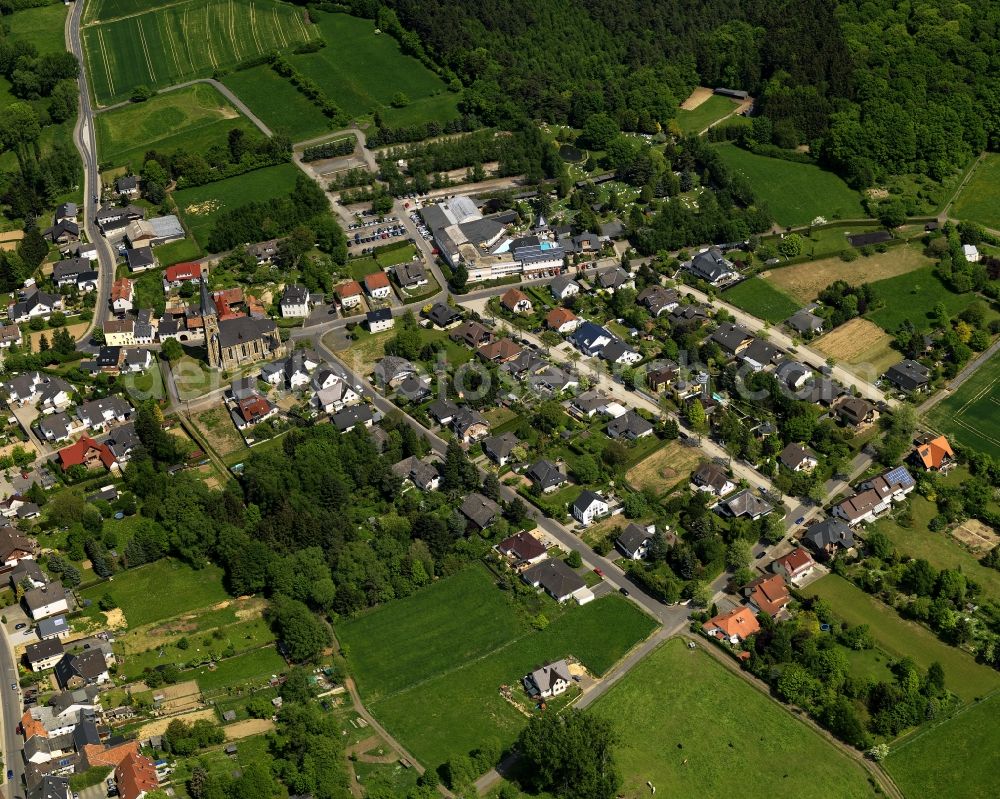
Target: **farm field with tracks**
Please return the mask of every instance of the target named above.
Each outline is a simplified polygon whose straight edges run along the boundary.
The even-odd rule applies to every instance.
[[[928,419],[934,427],[952,438],[961,445],[989,454],[995,458],[1000,458],[1000,354],[996,354],[984,364],[953,394],[944,399],[932,408],[928,415]]]

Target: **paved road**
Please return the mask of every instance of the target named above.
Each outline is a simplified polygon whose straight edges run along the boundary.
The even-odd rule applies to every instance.
[[[97,249],[99,269],[99,278],[94,316],[90,324],[78,340],[82,342],[88,342],[95,327],[102,324],[108,314],[111,288],[115,275],[116,256],[110,245],[100,232],[94,220],[98,208],[101,186],[94,126],[94,115],[87,81],[80,29],[85,0],[77,0],[67,18],[65,32],[66,47],[77,59],[80,65],[79,82],[79,112],[74,131],[74,143],[80,153],[84,168],[83,204],[80,210],[80,227]]]
[[[4,625],[0,625],[0,634],[4,638],[0,650],[0,667],[3,692],[2,707],[3,737],[3,776],[6,799],[21,799],[25,796],[24,783],[24,764],[20,737],[16,732],[22,713],[23,708],[20,690],[11,690],[11,683],[17,683],[17,671],[11,643]],[[14,780],[6,781],[6,772],[10,768],[14,773]]]

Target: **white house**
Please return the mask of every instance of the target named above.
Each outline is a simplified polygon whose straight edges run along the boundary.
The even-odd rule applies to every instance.
[[[127,278],[122,278],[113,282],[111,296],[111,301],[112,307],[116,313],[123,314],[132,310],[134,298],[134,287],[132,281]]]
[[[318,410],[331,414],[335,413],[350,405],[357,404],[361,399],[360,395],[343,380],[337,379],[329,386],[319,388],[310,400],[311,404]]]
[[[371,333],[376,333],[385,331],[394,327],[394,319],[390,308],[380,308],[366,313],[366,322]]]
[[[811,555],[803,547],[798,547],[786,555],[772,562],[771,568],[774,573],[782,575],[792,584],[797,586],[813,574],[816,564]]]
[[[291,317],[308,317],[310,309],[310,296],[305,286],[297,284],[286,285],[280,301],[280,309],[282,317],[286,318]]]
[[[580,287],[578,283],[569,277],[565,276],[559,276],[553,280],[550,286],[550,291],[556,299],[561,301],[573,296],[579,295]]]
[[[65,593],[61,582],[55,581],[43,587],[31,589],[24,594],[22,601],[29,616],[35,621],[62,613],[68,613],[69,608]]]
[[[975,245],[967,244],[963,246],[963,252],[964,256],[969,263],[977,263],[980,261],[981,255],[978,249]]]
[[[589,490],[584,490],[573,503],[572,510],[572,516],[583,525],[588,526],[596,519],[608,515],[611,506],[599,495]]]
[[[383,272],[379,271],[365,276],[364,281],[365,288],[370,297],[374,299],[388,299],[391,295],[391,285],[387,275]]]
[[[547,698],[560,695],[566,691],[572,683],[573,679],[569,671],[568,663],[564,660],[559,660],[536,669],[523,679],[523,683],[530,696],[543,698]]]

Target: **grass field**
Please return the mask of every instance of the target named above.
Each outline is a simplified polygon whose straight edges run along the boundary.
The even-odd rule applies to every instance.
[[[626,478],[629,484],[637,490],[651,489],[661,494],[673,487],[679,482],[686,482],[690,473],[697,465],[701,457],[701,452],[698,448],[684,446],[676,440],[668,443],[627,471]]]
[[[58,53],[66,50],[64,32],[64,25],[68,8],[62,3],[52,3],[54,4],[21,10],[4,17],[4,24],[9,26],[12,39],[33,44],[41,55],[51,53]]]
[[[487,739],[497,739],[505,746],[513,741],[526,719],[498,694],[500,684],[517,685],[522,675],[539,664],[570,655],[577,657],[594,674],[603,674],[637,642],[653,631],[654,623],[630,603],[614,594],[584,606],[559,608],[546,599],[544,606],[551,622],[545,630],[534,630],[483,568],[476,567],[440,581],[414,595],[337,626],[337,631],[369,710],[425,764],[432,767],[459,753],[465,754]]]
[[[231,210],[253,201],[262,201],[290,194],[294,188],[297,177],[303,173],[293,164],[283,164],[256,170],[245,174],[201,186],[175,192],[173,196],[179,211],[196,239],[205,246],[216,218],[224,211]]]
[[[430,120],[442,123],[456,118],[460,115],[458,110],[459,94],[451,92],[447,92],[412,101],[404,107],[398,108],[390,107],[382,109],[381,113],[384,123],[391,127],[401,127],[425,123]]]
[[[717,145],[720,154],[728,165],[749,179],[757,196],[765,203],[779,224],[786,226],[807,224],[820,215],[830,221],[839,218],[859,218],[865,216],[858,194],[847,186],[841,178],[814,165],[798,163],[757,155],[729,143]]]
[[[893,748],[883,765],[908,799],[937,796],[952,799],[988,799],[997,795],[1000,770],[1000,725],[996,722],[1000,713],[1000,695],[995,695],[987,700],[970,707],[940,724],[919,731]]]
[[[300,141],[319,136],[330,130],[330,120],[287,80],[279,76],[268,64],[238,71],[225,76],[222,80],[273,132],[287,135],[294,141]]]
[[[825,334],[815,341],[811,346],[837,360],[859,368],[855,370],[861,377],[874,380],[883,374],[890,366],[903,358],[901,353],[891,347],[893,338],[873,322],[862,318],[855,318]]]
[[[800,304],[787,295],[759,277],[752,277],[721,293],[722,300],[770,323],[780,323],[800,309]]]
[[[810,585],[804,590],[806,594],[817,595],[829,601],[838,617],[853,625],[868,623],[880,647],[888,653],[898,657],[909,656],[924,671],[936,660],[944,667],[946,686],[965,702],[987,695],[1000,686],[1000,674],[975,662],[972,657],[958,649],[945,644],[926,628],[902,619],[890,608],[859,589],[842,577],[831,574]]]
[[[374,22],[342,14],[310,12],[317,21],[318,32],[327,43],[327,47],[315,53],[290,56],[291,63],[320,85],[334,102],[350,115],[365,115],[377,109],[388,109],[394,95],[402,91],[413,103],[447,92],[443,81],[414,58],[404,55],[393,37],[376,34]],[[243,100],[253,109],[255,92]],[[433,114],[438,110],[432,104],[427,110]]]
[[[276,50],[285,50],[317,36],[316,28],[304,22],[303,9],[270,0],[183,0],[152,9],[139,7],[134,3],[119,3],[130,8],[126,15],[111,19],[108,13],[119,13],[122,9],[100,11],[103,22],[87,24],[83,29],[83,41],[92,90],[99,106],[127,98],[136,86],[165,87],[194,77],[209,76],[219,68],[229,67]]]
[[[679,638],[666,642],[639,664],[587,711],[611,720],[622,739],[616,755],[626,783],[621,794],[629,799],[650,796],[647,779],[668,797],[766,796],[793,799],[819,799],[875,796],[863,769],[765,695],[757,691],[700,649],[689,650]]]
[[[264,647],[217,663],[215,670],[205,668],[199,669],[196,679],[202,692],[208,692],[229,686],[256,681],[265,681],[273,674],[281,673],[287,669],[286,663],[273,647]]]
[[[194,238],[186,238],[181,240],[161,245],[156,248],[156,256],[160,263],[164,267],[183,262],[194,260],[204,255],[204,250]]]
[[[838,257],[831,257],[800,264],[772,269],[764,274],[766,281],[782,292],[803,303],[813,301],[820,292],[836,280],[844,280],[853,285],[871,282],[907,274],[932,263],[922,252],[918,244],[908,244],[890,248],[884,253],[878,253],[847,262]]]
[[[384,249],[375,253],[375,258],[379,266],[383,268],[411,261],[418,252],[415,245],[407,243],[402,245]]]
[[[928,326],[931,313],[938,303],[942,303],[949,315],[955,316],[978,298],[973,294],[955,294],[935,275],[933,266],[925,266],[911,272],[886,279],[873,281],[869,284],[875,293],[876,300],[881,300],[884,306],[868,313],[867,317],[888,332],[894,332],[905,321],[912,321],[918,328]]]
[[[151,149],[169,153],[182,149],[190,153],[203,153],[214,145],[226,145],[229,131],[235,128],[258,134],[255,127],[246,119],[213,87],[207,84],[196,85],[158,95],[143,103],[134,104],[98,115],[96,121],[99,157],[102,163],[130,167],[137,171],[141,168],[146,152]]]
[[[976,168],[971,178],[956,198],[950,210],[953,217],[973,221],[994,229],[1000,229],[1000,154],[991,153],[986,155]]]
[[[110,593],[124,613],[130,627],[137,627],[162,619],[170,618],[194,609],[204,608],[227,599],[228,595],[222,586],[222,570],[214,565],[198,570],[171,559],[162,559],[151,564],[131,569],[109,582],[103,582],[81,592],[83,597],[96,602],[106,593]]]
[[[991,455],[995,458],[1000,458],[1000,352],[982,366],[953,394],[942,400],[930,410],[927,418],[936,429],[948,435],[961,446],[972,448]]]
[[[735,101],[719,95],[713,95],[692,110],[680,109],[677,114],[677,121],[679,126],[684,133],[700,133],[716,121],[733,112],[740,105]]]

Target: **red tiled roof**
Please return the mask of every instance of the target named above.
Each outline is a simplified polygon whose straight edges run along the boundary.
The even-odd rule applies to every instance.
[[[377,272],[366,275],[364,279],[365,285],[368,291],[372,291],[377,289],[390,287],[390,282],[388,276],[382,271]]]
[[[107,748],[101,744],[84,744],[82,754],[88,767],[101,766],[108,766],[117,767],[127,757],[131,754],[138,754],[139,748],[138,741],[132,740],[113,747]]]
[[[337,286],[335,290],[338,296],[342,298],[359,295],[362,293],[362,289],[358,281],[352,280]]]
[[[711,634],[713,630],[721,630],[725,638],[734,636],[742,640],[759,631],[760,627],[756,617],[750,609],[745,606],[741,606],[728,613],[718,615],[703,624],[703,629]]]
[[[788,604],[790,597],[788,589],[783,577],[777,573],[772,575],[760,577],[753,581],[747,586],[749,590],[749,598],[760,610],[773,616]]]
[[[126,300],[130,299],[132,295],[132,282],[127,278],[122,278],[115,281],[112,286],[112,301],[123,299]]]
[[[954,452],[945,436],[940,436],[924,444],[918,446],[917,451],[918,456],[925,467],[929,469],[940,469],[946,458],[954,458]]]
[[[520,302],[526,300],[530,301],[526,294],[525,294],[516,288],[511,288],[501,296],[501,303],[507,308],[512,310]]]
[[[176,264],[167,268],[164,273],[165,280],[169,282],[180,280],[190,280],[201,275],[201,268],[199,264],[192,262],[187,262]]]
[[[239,401],[238,406],[241,415],[246,422],[251,423],[256,419],[263,417],[271,411],[271,406],[267,399],[259,395],[255,395]]]
[[[96,452],[105,468],[109,469],[115,464],[115,457],[108,446],[97,442],[89,436],[85,436],[76,442],[58,451],[58,456],[63,469],[67,470],[72,466],[85,464],[91,452]]]
[[[556,330],[564,324],[578,319],[572,312],[564,308],[554,308],[547,315],[545,321],[547,326],[551,329]]]
[[[25,741],[36,735],[47,738],[48,733],[43,724],[39,721],[33,718],[29,709],[23,714],[21,721],[22,729]]]
[[[789,576],[795,576],[800,572],[808,569],[815,563],[810,554],[803,548],[799,547],[786,555],[776,560]]]
[[[154,761],[138,752],[130,752],[121,761],[115,769],[115,779],[121,799],[135,799],[144,793],[157,789],[159,784]]]

